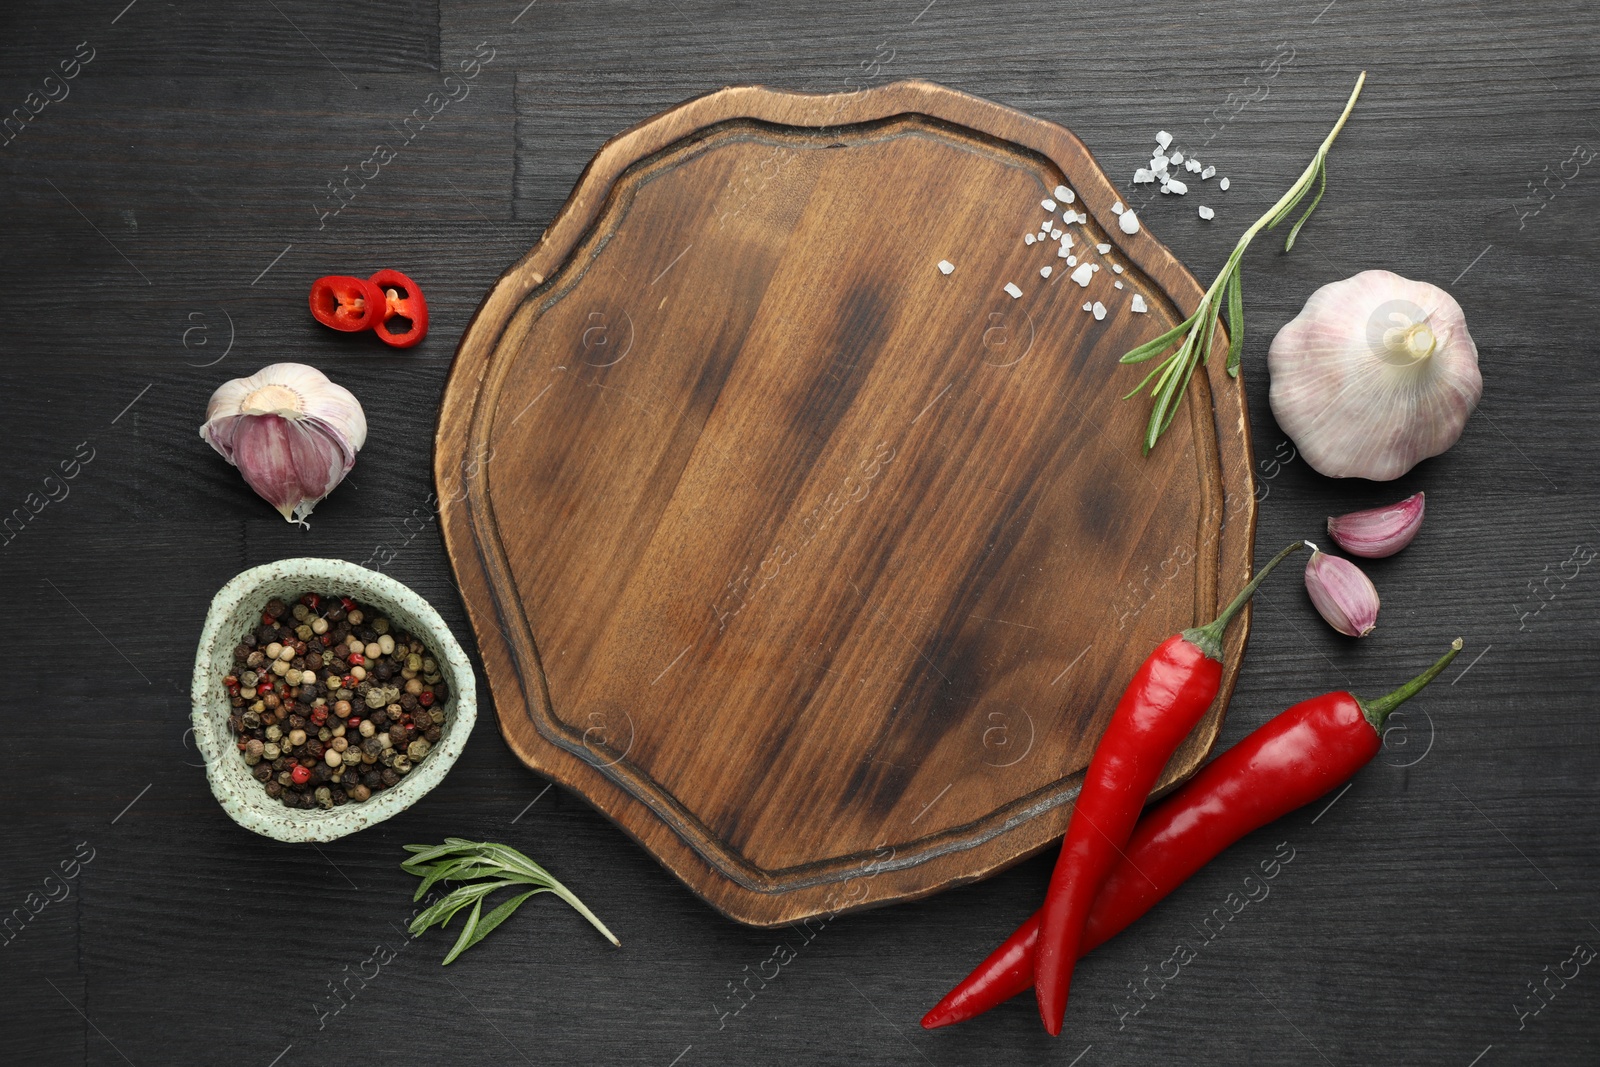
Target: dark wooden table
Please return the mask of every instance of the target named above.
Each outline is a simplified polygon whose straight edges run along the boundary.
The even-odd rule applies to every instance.
[[[4,773],[0,794],[0,1063],[13,1064],[877,1063],[1590,1064],[1600,1061],[1600,973],[1563,962],[1599,947],[1596,612],[1600,490],[1593,454],[1600,379],[1592,371],[1600,163],[1574,164],[1600,149],[1594,6],[1310,4],[982,5],[970,1],[754,4],[267,0],[267,4],[103,0],[5,8],[0,24],[5,224],[0,240],[0,378],[7,435],[0,512],[20,516],[1,538]],[[750,931],[717,916],[582,801],[521,768],[486,715],[447,783],[402,817],[328,846],[283,846],[240,830],[214,803],[186,732],[193,647],[211,594],[241,568],[293,554],[371,560],[433,602],[470,648],[470,635],[433,520],[429,458],[438,396],[456,340],[486,288],[538,235],[603,139],[670,104],[732,82],[831,92],[910,76],[931,79],[1062,122],[1084,139],[1155,231],[1207,282],[1239,232],[1302,168],[1362,68],[1371,74],[1358,111],[1333,152],[1328,196],[1292,255],[1262,241],[1247,257],[1246,377],[1259,464],[1262,549],[1318,532],[1325,515],[1427,489],[1429,522],[1413,547],[1369,568],[1386,597],[1381,628],[1359,644],[1326,630],[1291,579],[1267,587],[1222,743],[1228,745],[1291,701],[1332,688],[1382,693],[1462,633],[1469,648],[1348,789],[1244,840],[1080,970],[1064,1038],[1045,1038],[1026,998],[954,1032],[922,1033],[919,1014],[1038,902],[1050,858],[923,902],[837,918],[811,933]],[[1485,400],[1457,447],[1389,486],[1329,482],[1295,456],[1266,405],[1266,343],[1317,286],[1377,266],[1448,287],[1465,307],[1484,366]],[[195,434],[214,386],[279,359],[317,364],[359,393],[372,429],[356,470],[302,531],[281,522]],[[405,937],[413,881],[396,868],[402,844],[450,835],[511,842],[546,863],[618,931],[620,952],[557,903],[538,901],[445,971],[446,936]],[[432,335],[402,353],[330,335],[304,313],[311,278],[390,265],[415,274],[430,295]],[[1127,184],[1163,127],[1234,179],[1211,224],[1183,200]],[[1294,858],[1211,940],[1198,925],[1274,853]],[[1171,978],[1178,943],[1195,956]]]

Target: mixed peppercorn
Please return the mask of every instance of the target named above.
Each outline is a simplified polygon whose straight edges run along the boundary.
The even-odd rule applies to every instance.
[[[364,800],[399,783],[441,739],[449,690],[436,661],[421,641],[405,632],[393,632],[388,619],[352,599],[306,593],[291,606],[276,598],[263,607],[259,625],[244,635],[234,650],[234,672],[223,679],[232,707],[229,721],[241,756],[269,794],[291,808],[333,807]]]

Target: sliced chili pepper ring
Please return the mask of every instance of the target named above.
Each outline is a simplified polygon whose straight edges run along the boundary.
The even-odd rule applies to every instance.
[[[426,302],[421,290],[408,276],[396,270],[384,269],[371,276],[370,282],[383,296],[383,309],[380,320],[373,326],[378,338],[386,344],[398,348],[409,348],[420,342],[426,334],[428,326],[428,314]]]
[[[309,295],[310,312],[319,323],[342,332],[358,332],[376,327],[386,306],[384,293],[370,281],[350,276],[324,276],[313,282]]]

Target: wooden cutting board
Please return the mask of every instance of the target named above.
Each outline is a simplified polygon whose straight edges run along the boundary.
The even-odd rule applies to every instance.
[[[1169,633],[1211,617],[1248,575],[1255,513],[1243,388],[1223,372],[1224,337],[1190,389],[1182,414],[1150,457],[1139,452],[1148,401],[1118,399],[1143,377],[1117,356],[1178,322],[1202,290],[1147,229],[1124,235],[1112,207],[1120,195],[1066,128],[929,83],[903,82],[860,93],[816,96],[740,86],[686,102],[603,145],[541,240],[489,293],[462,339],[443,400],[435,463],[446,542],[471,616],[505,740],[526,764],[582,794],[719,911],[760,926],[920,896],[992,873],[1059,838],[1094,745],[1135,666]],[[1216,737],[1246,637],[1247,619],[1229,633],[1222,698],[1169,765],[1163,789],[1194,771]],[[1099,265],[1080,287],[1054,239],[1025,243],[1048,216],[1073,236],[1078,263]],[[1050,213],[1041,204],[1063,183],[1076,195]]]

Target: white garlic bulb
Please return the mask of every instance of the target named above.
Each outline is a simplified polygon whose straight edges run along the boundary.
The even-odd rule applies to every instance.
[[[290,521],[306,525],[305,517],[346,476],[366,438],[367,424],[360,403],[347,389],[330,381],[320,370],[300,364],[281,363],[268,366],[251,376],[226,382],[213,393],[200,434],[226,460],[238,467],[248,484]]]
[[[1459,304],[1443,289],[1385,271],[1370,270],[1316,290],[1299,315],[1280,330],[1269,349],[1270,404],[1281,427],[1316,471],[1331,477],[1359,477],[1382,481],[1400,477],[1421,460],[1444,452],[1458,440],[1483,391],[1476,350]]]

